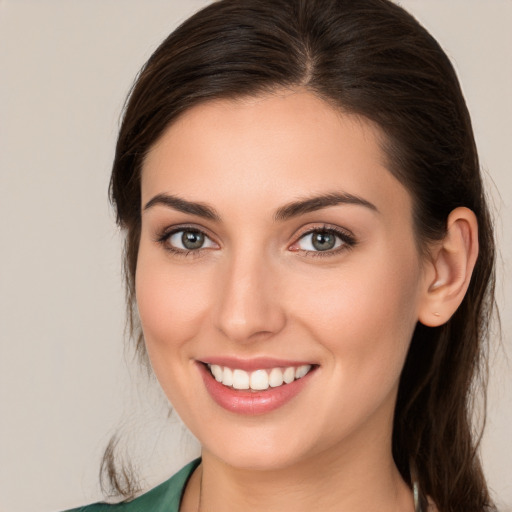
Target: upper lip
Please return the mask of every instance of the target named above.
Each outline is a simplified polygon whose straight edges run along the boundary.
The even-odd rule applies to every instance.
[[[241,369],[249,372],[261,369],[270,369],[278,367],[297,367],[309,364],[313,365],[314,363],[307,361],[303,361],[279,359],[271,357],[257,357],[249,359],[243,359],[235,357],[225,356],[215,356],[197,360],[203,363],[227,367],[233,369]]]

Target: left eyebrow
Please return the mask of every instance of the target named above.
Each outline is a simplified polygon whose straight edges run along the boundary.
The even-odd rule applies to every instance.
[[[220,215],[216,212],[214,208],[203,203],[189,201],[176,196],[162,193],[155,196],[144,206],[143,211],[147,210],[157,205],[161,205],[184,213],[188,213],[194,215],[207,219],[216,221],[220,221]]]
[[[365,207],[378,213],[379,211],[375,205],[365,199],[355,195],[347,193],[343,193],[333,192],[296,201],[287,204],[277,209],[274,215],[274,221],[283,221],[308,213],[332,206],[343,204],[357,205]]]

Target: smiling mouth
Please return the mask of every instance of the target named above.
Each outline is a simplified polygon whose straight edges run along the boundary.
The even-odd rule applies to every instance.
[[[307,364],[298,366],[278,367],[267,369],[258,369],[250,372],[240,369],[234,369],[226,366],[222,366],[214,364],[206,364],[207,368],[216,381],[225,386],[232,389],[239,390],[264,391],[270,388],[278,388],[284,386],[304,377],[313,369],[313,365]]]

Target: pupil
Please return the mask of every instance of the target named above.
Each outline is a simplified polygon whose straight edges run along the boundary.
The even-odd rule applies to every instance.
[[[322,251],[328,250],[334,248],[335,244],[335,237],[332,233],[324,232],[318,232],[313,234],[312,244],[317,250]]]
[[[182,242],[184,247],[189,250],[201,248],[204,242],[204,236],[202,233],[194,231],[185,231],[182,236]]]

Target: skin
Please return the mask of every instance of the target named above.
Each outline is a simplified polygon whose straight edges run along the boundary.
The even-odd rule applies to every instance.
[[[202,510],[242,511],[413,511],[411,493],[396,469],[391,452],[392,421],[399,378],[416,321],[433,324],[443,323],[462,299],[472,267],[471,260],[458,277],[451,271],[456,261],[476,259],[474,216],[463,209],[451,218],[453,255],[440,243],[427,263],[421,259],[414,236],[411,195],[387,170],[379,129],[363,119],[337,111],[310,93],[297,89],[249,99],[213,101],[192,108],[171,125],[147,155],[142,172],[142,227],[136,278],[136,296],[148,353],[156,375],[170,402],[202,445],[203,462],[190,480],[180,510],[197,511],[202,478]],[[257,416],[242,416],[219,407],[207,393],[196,363],[214,355],[231,356],[247,359],[264,355],[318,365],[304,389],[282,408]],[[352,194],[372,204],[375,209],[359,204],[338,204],[278,221],[274,212],[291,202],[329,193]],[[201,230],[208,236],[205,249],[177,254],[168,250],[172,240],[158,241],[165,230],[183,225]],[[328,226],[348,232],[357,242],[351,247],[341,242],[339,250],[314,252],[303,233]],[[145,207],[158,194],[167,194],[213,207],[220,219],[208,219],[161,204]]]

